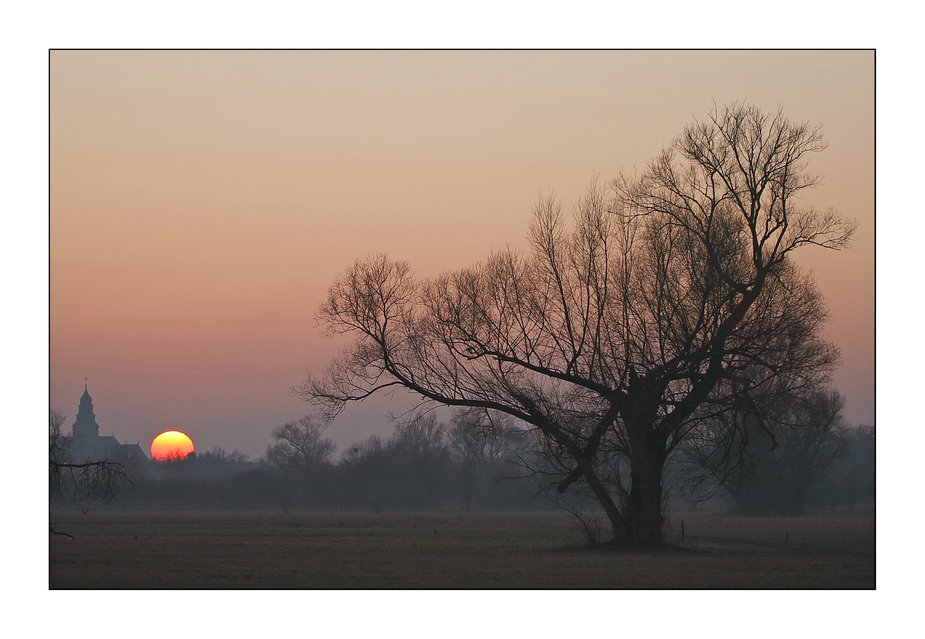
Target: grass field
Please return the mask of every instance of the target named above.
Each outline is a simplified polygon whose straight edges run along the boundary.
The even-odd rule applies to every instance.
[[[651,588],[869,589],[875,587],[874,521],[871,515],[744,518],[690,513],[671,517],[672,539],[680,543],[680,520],[685,522],[685,538],[677,550],[624,552],[585,549],[574,521],[564,513],[403,514],[224,512],[179,511],[159,512],[110,511],[52,512],[51,526],[76,537],[50,536],[50,589],[232,589],[301,588],[336,589],[435,589],[458,588],[552,589]]]

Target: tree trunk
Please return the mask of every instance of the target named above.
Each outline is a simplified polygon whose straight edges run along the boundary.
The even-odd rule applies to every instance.
[[[587,458],[579,458],[580,469],[599,504],[603,509],[611,525],[613,533],[613,543],[617,545],[624,545],[627,540],[626,532],[628,528],[627,521],[619,506],[614,502],[613,497],[607,490]]]
[[[664,444],[652,426],[647,425],[642,427],[631,429],[631,440],[630,471],[631,483],[628,502],[626,506],[626,528],[624,532],[629,545],[640,547],[655,547],[663,545],[663,472],[666,455]]]
[[[591,467],[587,464],[583,468],[583,473],[599,503],[603,508],[610,522],[613,533],[612,543],[619,547],[647,548],[663,546],[663,474],[666,457],[665,441],[650,424],[640,428],[630,428],[631,438],[630,470],[631,482],[628,500],[621,507],[616,504]]]
[[[663,461],[655,459],[645,459],[640,457],[633,460],[631,464],[631,486],[627,517],[628,527],[627,534],[632,545],[644,547],[663,545],[662,532],[664,522],[662,510],[662,473]]]

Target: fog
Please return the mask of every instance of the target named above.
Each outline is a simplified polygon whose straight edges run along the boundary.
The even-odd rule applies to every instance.
[[[537,472],[545,468],[540,443],[524,427],[502,417],[494,426],[472,414],[445,411],[448,421],[439,421],[440,412],[417,413],[395,422],[389,436],[373,435],[340,448],[327,435],[327,427],[310,415],[277,427],[264,453],[256,458],[220,447],[198,451],[187,457],[160,461],[117,454],[109,458],[125,466],[115,493],[75,500],[66,492],[52,498],[53,508],[173,510],[261,510],[281,513],[337,511],[380,514],[422,512],[464,513],[557,510],[579,518],[599,516],[592,496],[579,490],[575,495],[559,495],[554,483]],[[810,460],[783,439],[771,456],[760,457],[761,440],[751,454],[745,475],[733,481],[713,475],[706,481],[696,481],[698,466],[687,455],[676,455],[667,475],[666,509],[670,512],[711,512],[727,514],[769,515],[866,511],[874,507],[874,429],[867,427],[841,427],[826,436],[831,455],[821,451]],[[781,470],[817,464],[817,474],[802,481],[781,475]],[[793,502],[799,500],[799,509],[779,508],[777,504]],[[791,435],[783,431],[779,437],[801,436],[799,430]]]

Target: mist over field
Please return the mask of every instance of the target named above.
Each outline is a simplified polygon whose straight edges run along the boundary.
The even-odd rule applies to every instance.
[[[523,432],[510,432],[506,444],[479,436],[461,419],[446,425],[426,417],[398,426],[389,438],[370,437],[335,456],[332,444],[305,419],[277,430],[280,436],[259,461],[220,449],[162,461],[126,462],[112,497],[60,493],[51,500],[50,585],[52,589],[526,589],[868,589],[875,588],[873,431],[845,432],[846,452],[804,496],[804,511],[798,517],[785,509],[793,500],[792,486],[765,481],[733,491],[715,484],[685,491],[686,467],[673,467],[666,505],[665,537],[671,551],[606,552],[606,517],[589,498],[557,494],[542,477],[531,475],[522,463],[530,451]],[[793,459],[767,459],[756,477],[767,478]],[[101,570],[101,566],[143,566],[143,571]]]

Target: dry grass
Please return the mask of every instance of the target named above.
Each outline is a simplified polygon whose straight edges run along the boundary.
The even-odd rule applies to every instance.
[[[671,525],[676,541],[683,518],[687,538],[678,550],[651,552],[594,551],[580,548],[581,537],[570,517],[560,513],[520,513],[456,515],[430,514],[363,514],[232,512],[102,512],[51,514],[52,526],[76,536],[76,541],[53,535],[50,540],[50,588],[175,588],[436,588],[594,589],[599,588],[874,588],[875,582],[874,518],[867,516],[824,516],[793,518],[738,518],[687,514],[674,517]]]

